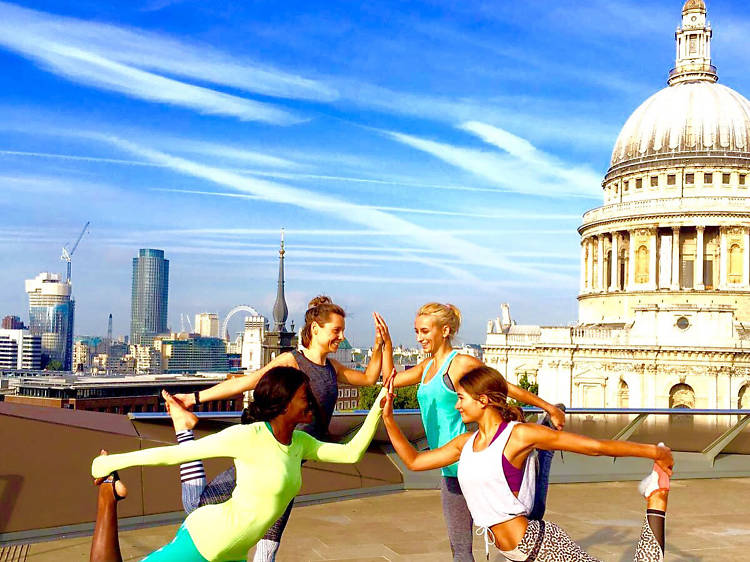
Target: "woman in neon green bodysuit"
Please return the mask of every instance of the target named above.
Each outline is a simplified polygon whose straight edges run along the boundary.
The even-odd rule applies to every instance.
[[[266,372],[256,388],[251,414],[257,423],[233,426],[215,434],[187,444],[149,449],[128,453],[98,456],[92,463],[92,475],[98,480],[121,468],[139,465],[172,465],[195,459],[214,457],[231,457],[235,459],[237,485],[230,500],[225,503],[200,507],[188,516],[172,542],[146,557],[149,562],[171,561],[192,562],[246,560],[247,552],[265,533],[301,488],[301,462],[306,459],[339,463],[356,463],[362,458],[375,432],[381,413],[380,399],[385,395],[383,389],[363,425],[352,440],[345,444],[323,443],[293,428],[299,423],[309,423],[312,418],[308,397],[310,393],[307,376],[295,368],[279,367]],[[99,498],[100,503],[91,554],[91,561],[118,560],[120,550],[116,548],[116,511],[109,508],[110,516],[102,515],[108,506],[102,506],[102,502],[114,504],[117,494],[123,495],[112,478],[112,493],[106,488],[100,489]]]

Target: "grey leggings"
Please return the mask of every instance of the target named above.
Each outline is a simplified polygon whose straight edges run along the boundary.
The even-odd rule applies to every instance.
[[[473,562],[472,546],[473,540],[473,521],[457,478],[443,475],[440,486],[443,512],[448,531],[449,540],[454,562]]]

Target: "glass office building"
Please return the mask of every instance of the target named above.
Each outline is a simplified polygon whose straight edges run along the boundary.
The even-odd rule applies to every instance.
[[[167,333],[168,288],[169,276],[169,260],[164,259],[164,250],[150,249],[140,249],[138,257],[133,259],[130,344],[139,345],[151,345],[155,335]]]
[[[41,336],[42,352],[42,363],[56,360],[61,362],[63,370],[71,370],[73,350],[73,336],[75,303],[71,297],[71,284],[66,281],[62,281],[60,275],[47,272],[42,272],[35,279],[25,281],[27,295],[29,296],[29,315],[30,319],[29,330],[31,334]]]

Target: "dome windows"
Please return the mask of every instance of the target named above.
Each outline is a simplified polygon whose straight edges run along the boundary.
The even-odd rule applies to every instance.
[[[704,173],[703,176],[703,181],[704,185],[712,185],[713,183],[713,173]]]
[[[657,176],[651,176],[650,181],[651,188],[652,187],[658,187],[659,183],[659,177]]]
[[[675,186],[676,184],[676,174],[668,174],[667,177],[667,185],[670,186]]]
[[[694,185],[695,181],[694,173],[686,173],[685,176],[685,184],[690,185]]]
[[[731,174],[729,173],[722,173],[722,183],[724,186],[728,186],[730,183],[731,178]]]

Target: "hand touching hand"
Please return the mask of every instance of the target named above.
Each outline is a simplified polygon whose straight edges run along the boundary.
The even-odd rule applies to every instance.
[[[391,338],[387,324],[382,316],[378,312],[373,312],[373,318],[375,326],[375,342],[374,347],[378,349],[381,345],[392,346]]]
[[[393,417],[393,406],[395,394],[394,389],[394,385],[396,370],[395,367],[383,386],[387,389],[385,397],[382,399],[380,404],[383,409],[383,417]]]

